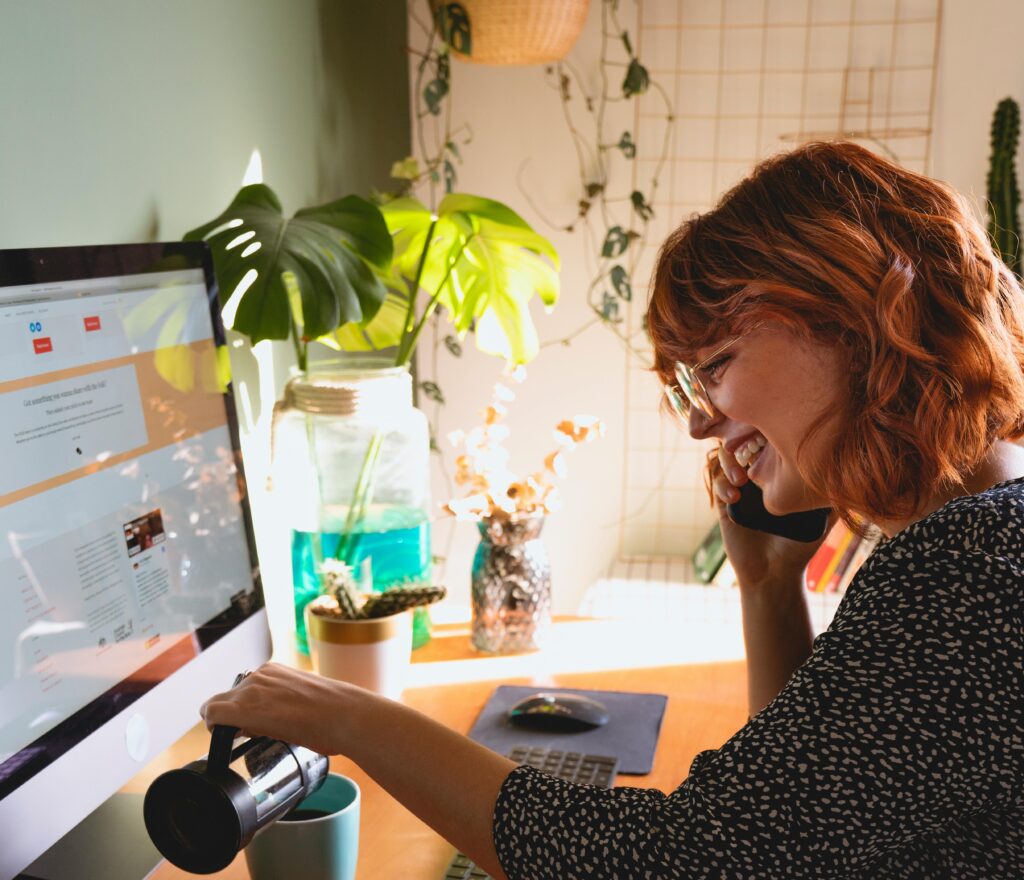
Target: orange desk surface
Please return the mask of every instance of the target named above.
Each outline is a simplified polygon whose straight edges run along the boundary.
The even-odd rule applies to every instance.
[[[667,693],[669,698],[652,771],[648,776],[619,776],[617,784],[673,790],[685,777],[693,757],[701,750],[718,747],[746,722],[746,688],[743,662],[671,664],[673,649],[665,633],[645,640],[635,624],[576,618],[558,618],[548,649],[530,654],[496,657],[477,654],[469,645],[469,624],[436,625],[431,643],[414,652],[409,686],[403,702],[463,733],[468,732],[495,685],[505,683]],[[331,769],[356,779],[363,795],[357,880],[439,880],[454,851],[450,845],[388,795],[349,760],[334,757]],[[201,723],[149,765],[123,790],[142,792],[158,774],[206,754],[209,738]],[[240,854],[228,868],[210,877],[247,878],[245,858]],[[191,876],[164,862],[152,876],[163,880]]]

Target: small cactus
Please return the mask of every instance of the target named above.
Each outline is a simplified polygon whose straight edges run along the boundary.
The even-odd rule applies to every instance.
[[[351,567],[339,560],[325,560],[322,576],[324,595],[316,598],[311,605],[311,610],[320,615],[339,619],[360,620],[390,616],[412,608],[432,604],[445,598],[447,592],[444,586],[400,587],[381,593],[366,595],[358,591]]]
[[[442,586],[427,586],[423,587],[399,588],[390,590],[383,593],[371,595],[366,602],[361,611],[361,618],[377,618],[389,616],[416,607],[432,604],[441,600],[446,596],[446,588]]]
[[[1008,267],[1019,275],[1021,270],[1020,226],[1018,213],[1020,198],[1016,174],[1016,158],[1020,129],[1020,112],[1018,104],[1011,98],[1006,98],[998,104],[992,121],[990,170],[987,177],[988,221],[988,231],[991,241]]]
[[[352,568],[341,560],[331,559],[325,560],[322,576],[322,581],[325,594],[333,596],[337,603],[341,617],[352,619],[360,618],[364,602],[357,590]]]

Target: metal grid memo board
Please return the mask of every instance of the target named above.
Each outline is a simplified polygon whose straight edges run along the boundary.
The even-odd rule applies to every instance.
[[[674,110],[669,152],[654,205],[655,215],[636,278],[649,278],[660,242],[683,218],[706,210],[761,159],[805,141],[840,138],[854,140],[914,170],[928,173],[942,8],[942,0],[637,0],[637,54],[672,96]],[[625,460],[619,540],[619,557],[691,555],[714,521],[701,475],[707,445],[691,439],[658,410],[660,387],[642,363],[631,357],[627,362],[625,413]],[[665,114],[646,96],[636,102],[637,157],[633,165],[634,188],[649,178],[657,156],[643,146],[661,143]],[[643,300],[631,304],[624,314],[630,339],[639,348],[646,344]]]

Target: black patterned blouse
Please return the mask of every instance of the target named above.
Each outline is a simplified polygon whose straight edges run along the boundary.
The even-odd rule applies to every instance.
[[[853,581],[830,627],[815,640],[812,653],[781,693],[719,749],[698,754],[683,785],[667,796],[656,790],[623,788],[607,791],[565,783],[528,768],[516,768],[503,784],[495,809],[493,834],[498,856],[510,880],[553,878],[703,878],[756,880],[810,878],[947,878],[987,880],[1024,877],[1024,478],[1001,483],[978,495],[958,498],[879,545]]]

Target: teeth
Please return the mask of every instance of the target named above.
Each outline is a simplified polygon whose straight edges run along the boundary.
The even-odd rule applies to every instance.
[[[737,462],[740,466],[745,468],[749,466],[752,461],[767,444],[766,439],[761,435],[757,435],[740,447],[734,454]]]

